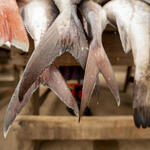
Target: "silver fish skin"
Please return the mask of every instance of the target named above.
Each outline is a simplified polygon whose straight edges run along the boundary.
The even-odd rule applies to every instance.
[[[6,137],[7,134],[13,122],[22,109],[29,100],[35,90],[42,84],[47,86],[59,97],[61,101],[65,103],[66,105],[74,110],[76,115],[80,114],[79,113],[79,110],[76,102],[64,79],[59,71],[53,64],[44,69],[39,67],[31,58],[29,61],[33,63],[33,67],[38,69],[42,69],[44,70],[27,90],[22,100],[23,101],[19,101],[18,94],[19,94],[20,84],[22,82],[22,78],[24,78],[25,71],[17,86],[12,97],[10,102],[5,116],[4,125],[4,136]],[[33,0],[25,5],[21,8],[22,14],[23,19],[26,26],[27,30],[31,36],[34,40],[35,48],[36,49],[47,30],[55,19],[58,14],[58,12],[52,0]],[[34,74],[31,67],[30,74],[30,75]],[[32,78],[28,77],[30,78],[26,78],[26,80],[32,80]],[[40,58],[40,54],[39,57],[39,62],[41,61]]]
[[[56,18],[58,14],[58,11],[53,1],[51,0],[34,0],[24,7],[24,22],[28,31],[33,38],[34,40],[35,45],[35,49],[39,44],[42,38],[46,32],[47,30],[52,24]],[[66,105],[74,109],[76,114],[78,114],[78,110],[79,111],[74,98],[71,93],[71,92],[67,86],[67,85],[61,75],[58,75],[57,80],[57,82],[61,83],[64,86],[60,86],[60,85],[56,87],[56,85],[55,87],[56,83],[50,80],[45,84],[50,88],[51,88]],[[59,70],[55,67],[55,71],[57,69],[55,72],[60,74]],[[54,78],[56,76],[52,73],[51,74],[53,80]],[[39,67],[36,65],[35,63],[35,67]],[[54,68],[54,64],[53,67],[51,68]],[[64,91],[62,90],[63,88],[64,90]],[[49,71],[51,71],[50,69]],[[53,85],[54,83],[55,85]],[[54,90],[53,88],[54,86]],[[40,18],[42,19],[39,19]],[[53,72],[53,69],[52,70]],[[69,96],[66,96],[67,95]]]
[[[58,12],[52,0],[33,0],[28,3],[22,8],[22,14],[21,12],[24,22],[25,26],[28,32],[33,39],[34,40],[35,48],[36,48],[39,43],[41,40],[41,39],[47,30],[51,25],[56,18],[58,14]]]
[[[57,1],[55,2],[60,12],[60,13],[53,23],[49,28],[39,44],[33,53],[27,65],[25,70],[24,77],[20,85],[19,98],[21,100],[29,87],[33,84],[39,75],[43,72],[43,68],[47,68],[55,59],[57,57],[61,55],[66,51],[70,52],[81,65],[84,69],[86,63],[88,52],[88,44],[81,25],[80,21],[77,16],[76,11],[76,5],[71,3],[70,0],[65,0],[61,2],[63,3],[59,8],[60,3],[56,3]],[[40,67],[38,68],[33,68],[34,64],[35,64]],[[31,69],[34,72],[31,77],[30,71]],[[25,80],[27,79],[29,78],[33,79],[29,81]],[[64,3],[67,4],[67,7],[64,6]],[[39,63],[39,59],[41,60]]]
[[[105,3],[110,1],[112,0],[91,0],[89,1],[93,1],[100,4]],[[148,4],[150,4],[150,0],[139,0]],[[134,0],[136,1],[138,0]]]
[[[142,1],[150,5],[150,0],[140,0]]]
[[[94,2],[90,1],[86,1],[81,4],[80,9],[82,14],[85,18],[87,22],[87,23],[90,27],[88,28],[92,30],[88,32],[91,33],[91,37],[92,39],[90,43],[89,53],[86,66],[84,80],[81,105],[80,111],[80,115],[82,115],[85,109],[89,102],[93,89],[94,89],[98,74],[101,72],[103,75],[106,81],[108,86],[116,99],[116,100],[119,106],[120,104],[120,99],[119,92],[117,84],[112,67],[107,56],[103,47],[102,40],[102,34],[108,22],[106,17],[106,13],[104,9],[101,6]]]
[[[120,36],[124,51],[127,53],[128,52],[132,49],[133,56],[136,69],[135,70],[135,77],[133,101],[133,108],[135,125],[139,128],[141,125],[144,129],[145,128],[150,126],[150,72],[150,7],[145,3],[141,1],[137,0],[115,0],[108,2],[104,7],[107,13],[107,17],[111,23],[115,23],[117,25]]]

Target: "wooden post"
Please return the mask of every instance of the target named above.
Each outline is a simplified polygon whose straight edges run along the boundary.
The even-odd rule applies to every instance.
[[[54,116],[19,116],[17,120],[16,120],[14,124],[13,129],[19,131],[19,135],[17,136],[21,139],[40,140],[121,140],[150,139],[150,128],[143,129],[141,128],[139,129],[135,127],[133,119],[133,116],[104,116],[82,117],[80,123],[78,121],[78,117],[74,117]]]
[[[32,115],[39,115],[39,89],[37,89],[33,94],[33,95],[29,103],[28,105],[27,103],[27,105],[23,111],[22,114],[27,116]],[[29,139],[23,140],[18,137],[19,133],[19,131],[18,130],[14,131],[16,132],[16,136],[18,141],[17,143],[18,143],[17,149],[18,148],[17,150],[30,150],[28,149],[33,150],[38,150],[39,144],[39,142],[35,140],[27,140]],[[25,132],[27,131],[22,131]]]

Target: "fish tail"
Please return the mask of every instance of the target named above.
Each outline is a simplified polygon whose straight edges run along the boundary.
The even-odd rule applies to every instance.
[[[23,101],[19,101],[18,95],[19,93],[20,85],[22,78],[20,81],[12,97],[7,110],[6,113],[4,123],[4,134],[5,138],[8,132],[8,131],[16,117],[20,112],[25,105],[30,99],[30,98],[35,90],[42,84],[47,86],[61,99],[61,101],[65,103],[68,107],[73,109],[76,115],[78,116],[79,112],[79,109],[75,99],[72,94],[65,81],[58,69],[52,64],[51,66],[45,69],[45,70],[32,85],[27,91],[24,96],[22,100]]]
[[[61,101],[65,103],[68,107],[73,109],[76,115],[80,114],[79,113],[78,105],[77,105],[76,101],[67,85],[63,77],[60,72],[55,66],[55,65],[52,64],[51,66],[46,69],[45,70],[41,76],[40,77],[40,82],[45,85],[46,85],[59,97]]]
[[[135,81],[134,88],[134,92],[133,107],[134,121],[136,126],[139,128],[142,126],[142,128],[145,128],[150,126],[150,91],[149,93],[150,89],[150,82],[149,82],[145,80],[146,81]]]

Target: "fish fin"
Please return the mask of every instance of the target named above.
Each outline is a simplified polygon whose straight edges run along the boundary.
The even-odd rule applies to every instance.
[[[20,87],[19,94],[19,98],[20,102],[23,98],[23,97],[27,91],[30,87],[42,73],[48,66],[50,66],[57,56],[59,56],[64,52],[64,48],[61,45],[61,38],[62,38],[58,32],[56,23],[54,22],[51,27],[47,30],[47,34],[46,35],[45,33],[40,42],[36,48],[33,52],[28,62],[24,72]]]
[[[24,26],[23,22],[19,13],[19,10],[17,4],[15,0],[10,1],[6,0],[2,0],[0,3],[0,18],[1,22],[0,27],[0,46],[4,45],[4,44],[8,46],[12,45],[26,52],[27,52],[29,47],[29,43],[28,39]]]
[[[130,52],[132,48],[131,49],[131,45],[130,40],[128,35],[127,30],[120,20],[116,19],[118,20],[116,21],[119,33],[120,37],[124,52],[126,53]]]
[[[103,75],[106,81],[108,86],[115,98],[118,105],[120,105],[120,99],[119,92],[117,84],[112,67],[106,54],[102,46],[102,43],[100,46],[97,41],[93,41],[90,46],[90,49],[86,66],[84,81],[82,97],[80,113],[81,116],[84,111],[84,110],[89,102],[92,92],[95,86],[96,81],[98,73],[101,72]]]
[[[99,69],[96,62],[93,51],[91,50],[90,49],[89,53],[86,66],[85,71],[84,80],[82,93],[82,97],[80,109],[80,116],[78,117],[82,116],[82,113],[83,115],[85,109],[89,103],[91,96],[95,86],[97,77],[99,72]],[[80,118],[79,119],[80,121]]]
[[[71,36],[71,40],[73,43],[71,48],[69,52],[71,53],[80,64],[82,68],[85,68],[86,63],[88,55],[88,45],[87,40],[85,36],[85,34],[81,27],[82,27],[81,23],[79,22],[76,23],[75,20],[78,20],[73,18],[71,20],[70,31],[69,31]]]
[[[134,120],[135,124],[139,129],[142,125],[143,128],[150,127],[150,62],[149,64],[150,56],[150,25],[149,23],[150,19],[150,15],[149,13],[145,13],[147,14],[143,16],[142,15],[140,16],[137,14],[138,17],[135,17],[133,22],[132,20],[131,30],[132,44],[133,50],[132,50],[135,66],[135,74],[134,85],[133,104],[133,108]],[[144,11],[147,10],[147,7],[148,9],[150,13],[150,9],[147,6],[142,8],[144,8],[143,12]],[[142,40],[141,39],[142,36]]]
[[[18,96],[21,80],[20,80],[14,92],[10,102],[7,109],[4,121],[4,137],[6,137],[9,130],[13,122],[24,106],[30,99],[30,98],[35,90],[39,87],[40,83],[40,80],[36,80],[33,84],[28,90],[25,94],[23,100],[20,102],[18,98]]]
[[[136,127],[140,128],[142,125],[142,128],[150,127],[150,92],[149,94],[150,89],[149,82],[147,81],[141,81],[137,82],[135,81],[134,93],[133,106],[134,120]]]
[[[61,101],[65,103],[66,105],[74,110],[76,115],[80,114],[79,113],[78,107],[76,101],[67,85],[63,77],[57,68],[52,64],[51,66],[46,69],[40,77],[41,78],[41,82],[43,85],[47,85],[61,100]]]
[[[75,99],[74,98],[65,81],[58,69],[52,64],[50,67],[46,68],[44,72],[41,75],[32,85],[25,94],[22,101],[20,102],[18,98],[18,96],[21,80],[20,81],[12,97],[7,110],[4,123],[4,134],[5,138],[11,125],[24,106],[29,100],[33,93],[39,86],[41,84],[45,85],[56,93],[61,100],[69,107],[73,109],[76,115],[80,114],[79,113],[79,110]]]
[[[95,57],[96,55],[97,64],[99,68],[99,70],[102,74],[106,81],[107,85],[108,86],[116,101],[118,106],[120,105],[120,98],[118,85],[117,83],[113,69],[103,47],[102,45],[101,47],[97,48],[99,47],[96,48],[95,46],[97,53],[96,51]]]
[[[19,95],[19,99],[22,100],[24,95],[28,89],[37,78],[43,71],[46,68],[55,60],[55,58],[61,55],[66,51],[68,51],[80,62],[82,66],[84,66],[86,62],[88,52],[87,47],[83,47],[83,50],[81,50],[80,46],[82,46],[82,39],[78,36],[79,32],[75,25],[74,20],[72,19],[70,20],[70,24],[69,29],[67,25],[67,27],[62,27],[64,28],[64,32],[63,33],[59,26],[60,22],[64,19],[64,14],[62,13],[57,17],[55,21],[47,31],[47,33],[43,36],[41,41],[37,47],[32,54],[32,55],[29,60],[25,69],[22,81],[20,87]],[[84,53],[85,52],[80,52],[80,50],[83,51],[87,51]]]

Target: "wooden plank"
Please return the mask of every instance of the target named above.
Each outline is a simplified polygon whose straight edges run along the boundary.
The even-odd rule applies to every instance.
[[[42,143],[39,150],[101,150],[100,146],[99,149],[95,149],[95,147],[93,146],[95,146],[93,141],[88,141],[90,140],[84,141],[86,140],[77,141],[71,140],[73,141],[69,140],[65,140],[61,141],[60,140],[57,140],[53,141],[46,141],[42,142]],[[110,150],[112,150],[111,148]]]
[[[39,106],[41,106],[45,101],[48,96],[48,94],[52,91],[48,88],[39,98]]]
[[[10,99],[10,95],[12,95],[14,90],[13,88],[9,88],[11,89],[7,89],[6,91],[0,93],[0,110],[7,104],[9,103]]]
[[[119,141],[115,140],[106,140],[108,141],[104,140],[97,140],[93,142],[93,144],[94,150],[120,150],[119,143]]]
[[[124,53],[122,48],[119,36],[117,32],[116,31],[112,31],[112,28],[108,27],[109,30],[105,31],[103,35],[103,43],[107,54],[110,60],[112,65],[126,65],[130,66],[133,65],[133,61],[131,53],[127,54]],[[21,55],[18,51],[18,53],[14,50],[11,51],[11,55],[12,59],[11,63],[20,66],[25,66],[33,49],[33,43],[31,39],[31,44],[30,51],[28,55],[27,54]],[[79,65],[73,57],[68,53],[66,53],[61,56],[56,58],[55,63],[58,66],[75,66]]]
[[[18,132],[17,136],[21,139],[36,140],[100,140],[133,139],[150,139],[150,129],[137,129],[134,124],[132,116],[114,116],[92,117],[85,117],[81,118],[81,122],[79,124],[78,119],[78,117],[62,117],[56,116],[58,117],[50,116],[19,116],[15,122],[13,126],[13,130]]]
[[[109,58],[112,65],[122,65],[129,66],[133,65],[133,59],[132,54],[131,52],[127,54],[124,53],[119,36],[117,32],[108,31],[103,34],[103,44],[106,52]],[[71,55],[72,54],[66,53],[61,56],[57,58],[56,57],[55,64],[58,66],[67,66],[71,65],[74,66],[79,65],[76,61]]]
[[[14,81],[0,81],[0,87],[15,87],[16,86],[16,82]]]
[[[9,63],[10,55],[10,51],[9,50],[4,48],[0,48],[0,64],[5,64]]]
[[[109,58],[112,65],[124,65],[129,66],[133,65],[133,59],[132,54],[131,52],[127,54],[124,53],[121,42],[119,36],[120,35],[116,32],[112,32],[108,31],[103,34],[103,44],[106,52]]]

